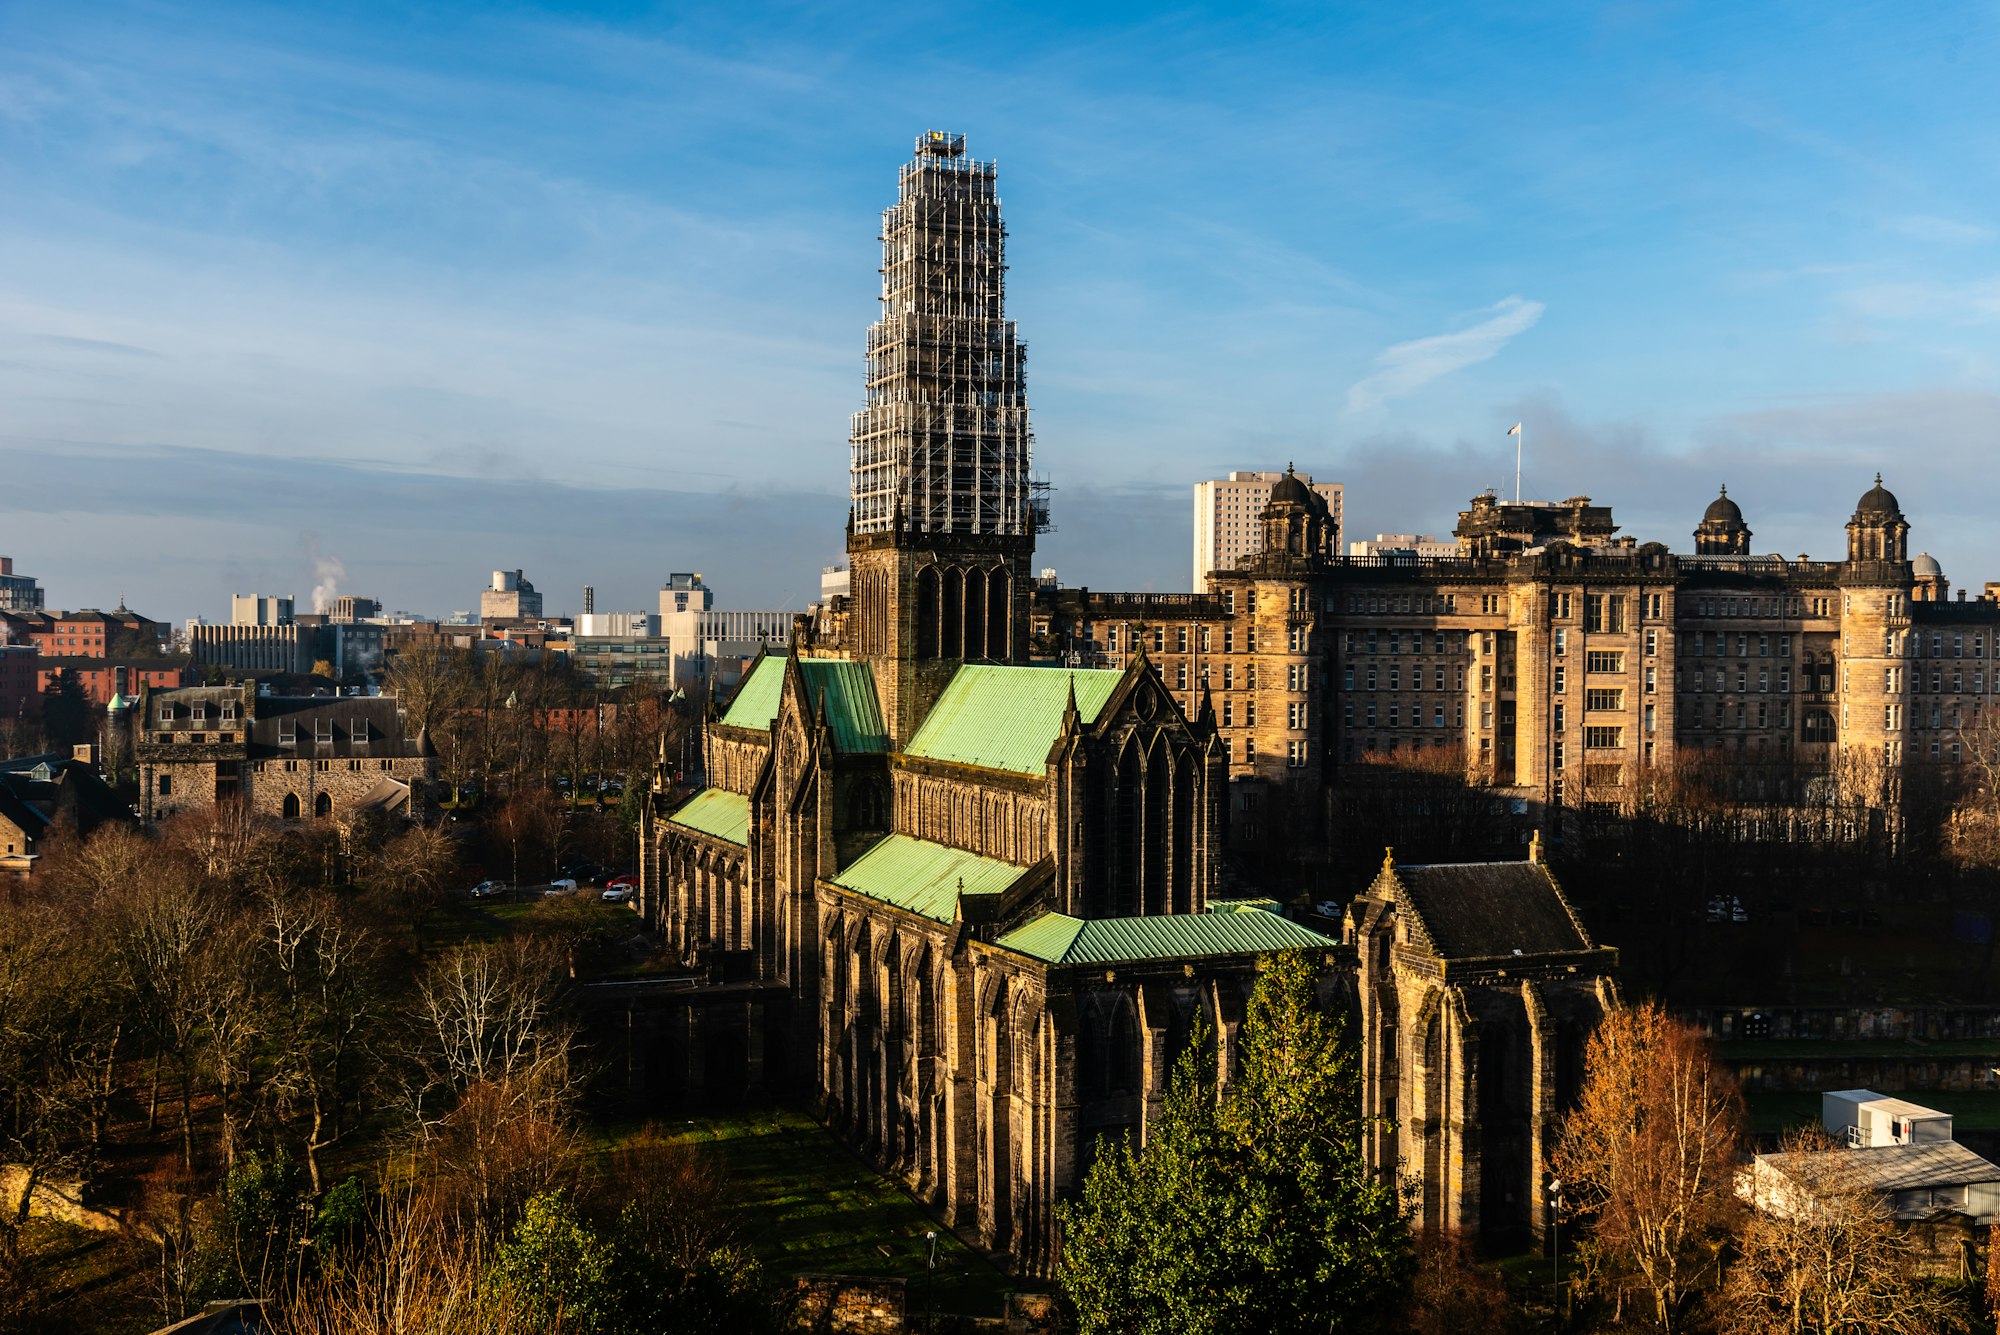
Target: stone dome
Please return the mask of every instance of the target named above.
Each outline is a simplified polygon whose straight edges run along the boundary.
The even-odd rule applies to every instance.
[[[1900,504],[1894,494],[1883,487],[1879,471],[1873,487],[1861,497],[1856,509],[1856,516],[1875,516],[1887,518],[1901,518]]]
[[[1741,525],[1744,521],[1740,507],[1728,497],[1725,485],[1716,499],[1711,502],[1704,513],[1702,523],[1707,524],[1716,524]]]
[[[1286,473],[1273,487],[1267,503],[1273,505],[1290,503],[1312,509],[1315,496],[1311,489],[1296,476],[1289,465]]]
[[[1942,578],[1943,574],[1941,563],[1925,551],[1913,559],[1912,568],[1913,576],[1919,578]]]

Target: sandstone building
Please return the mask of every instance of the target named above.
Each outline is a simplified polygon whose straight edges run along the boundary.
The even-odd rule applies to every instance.
[[[1702,513],[1692,554],[1619,535],[1610,510],[1586,498],[1513,504],[1482,494],[1458,517],[1458,556],[1339,556],[1327,540],[1332,520],[1309,487],[1281,481],[1262,517],[1262,549],[1209,576],[1206,596],[1147,598],[1063,590],[1039,594],[1033,608],[1037,649],[1076,663],[1119,664],[1143,648],[1178,699],[1211,698],[1230,776],[1233,838],[1254,844],[1264,812],[1363,780],[1374,762],[1432,754],[1462,756],[1468,776],[1524,813],[1521,824],[1574,834],[1592,815],[1629,811],[1654,773],[1697,766],[1734,797],[1785,809],[1829,796],[1893,809],[1900,777],[1916,766],[1962,762],[1960,732],[2000,702],[2000,600],[1955,597],[1935,559],[1909,553],[1909,521],[1878,477],[1850,516],[1843,561],[1752,554],[1750,529],[1736,500],[1722,493]]]
[[[1542,861],[1537,840],[1527,861],[1452,865],[1397,865],[1389,855],[1374,882],[1347,910],[1345,936],[1356,949],[1361,1016],[1363,1112],[1376,1120],[1365,1142],[1370,1166],[1411,1186],[1416,1224],[1426,1229],[1459,1232],[1503,1253],[1540,1236],[1545,1223],[1544,1165],[1581,1086],[1587,1037],[1615,1000],[1616,951],[1595,944]]]
[[[249,685],[141,690],[134,719],[143,819],[151,820],[238,800],[255,814],[288,821],[349,817],[365,807],[405,816],[423,810],[425,788],[435,778],[436,754],[427,735],[407,736],[398,704],[393,697],[264,695]]]

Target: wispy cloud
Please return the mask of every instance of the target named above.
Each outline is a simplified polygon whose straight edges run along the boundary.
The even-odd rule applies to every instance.
[[[1993,228],[1959,220],[1929,215],[1907,215],[1890,220],[1886,225],[1890,230],[1919,241],[1941,244],[1975,244],[1993,240],[1996,234]]]
[[[1511,295],[1487,309],[1486,318],[1466,329],[1396,344],[1386,349],[1376,358],[1375,371],[1348,390],[1347,412],[1352,413],[1368,411],[1459,369],[1492,358],[1513,339],[1534,326],[1546,309],[1543,303]]]
[[[1852,313],[1867,319],[1886,321],[1921,321],[1945,324],[1984,324],[2000,318],[2000,280],[1987,280],[1968,283],[1906,282],[1872,284],[1854,288],[1840,294],[1838,300]]]

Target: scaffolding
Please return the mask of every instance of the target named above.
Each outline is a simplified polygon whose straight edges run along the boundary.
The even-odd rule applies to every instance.
[[[851,490],[855,533],[888,532],[899,526],[917,532],[1025,536],[1047,528],[1047,492],[1030,493],[1031,435],[1025,393],[1026,348],[1004,313],[1005,238],[995,164],[966,157],[964,136],[931,131],[918,138],[913,159],[899,173],[899,201],[883,213],[882,315],[869,330],[866,359],[867,405],[852,418]]]

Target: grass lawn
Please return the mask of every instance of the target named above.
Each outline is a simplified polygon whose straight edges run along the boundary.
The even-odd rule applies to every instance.
[[[999,1316],[1004,1293],[1035,1286],[1010,1278],[931,1219],[900,1187],[868,1166],[818,1123],[794,1111],[775,1110],[700,1120],[663,1131],[719,1154],[738,1193],[740,1226],[745,1240],[774,1274],[830,1273],[906,1278],[909,1312],[914,1316],[925,1311],[925,1232],[939,1232],[939,1259],[934,1281],[937,1312]]]
[[[2000,1131],[2000,1092],[1986,1091],[1963,1092],[1937,1091],[1906,1092],[1879,1090],[1875,1092],[1949,1113],[1954,1117],[1954,1131]],[[1780,1093],[1746,1095],[1752,1129],[1760,1133],[1774,1133],[1803,1124],[1818,1124],[1822,1113],[1821,1095],[1816,1093]]]

